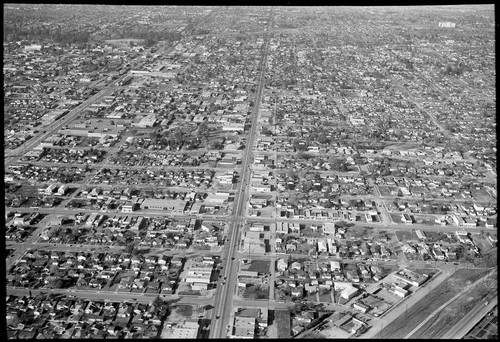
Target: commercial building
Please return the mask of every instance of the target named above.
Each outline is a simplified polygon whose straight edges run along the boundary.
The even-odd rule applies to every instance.
[[[404,282],[417,287],[421,285],[428,279],[428,275],[424,274],[421,275],[407,269],[405,269],[400,271],[393,275],[399,280],[401,280]]]
[[[169,211],[175,213],[183,213],[187,203],[187,201],[182,200],[160,199],[153,199],[147,198],[141,203],[141,208],[147,210],[156,210],[163,211],[161,210]]]
[[[233,333],[230,338],[246,338],[253,339],[255,334],[256,322],[256,317],[244,317],[238,316],[234,318]]]

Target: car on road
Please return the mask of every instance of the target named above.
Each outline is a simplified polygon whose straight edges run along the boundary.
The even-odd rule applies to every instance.
[[[231,260],[235,260],[235,257],[232,257]]]
[[[219,319],[220,317],[221,316],[216,316],[216,319]]]

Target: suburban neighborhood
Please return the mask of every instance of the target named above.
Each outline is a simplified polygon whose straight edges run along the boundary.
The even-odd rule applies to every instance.
[[[6,339],[150,338],[154,339],[273,338],[498,338],[497,266],[497,209],[495,21],[493,5],[344,7],[168,6],[4,4],[4,163],[6,302]]]

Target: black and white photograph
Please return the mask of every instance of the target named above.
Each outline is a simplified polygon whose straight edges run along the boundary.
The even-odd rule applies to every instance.
[[[4,340],[43,339],[498,339],[496,63],[495,4],[332,5],[170,4],[118,4],[3,3],[5,303]]]

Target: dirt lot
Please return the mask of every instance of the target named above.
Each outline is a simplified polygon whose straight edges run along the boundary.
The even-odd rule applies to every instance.
[[[461,269],[456,272],[445,281],[438,286],[408,310],[406,314],[398,317],[373,337],[378,338],[403,338],[422,322],[426,318],[442,305],[452,298],[463,289],[463,287],[470,284],[484,275],[489,271],[482,269]],[[427,291],[424,288],[419,291]]]

